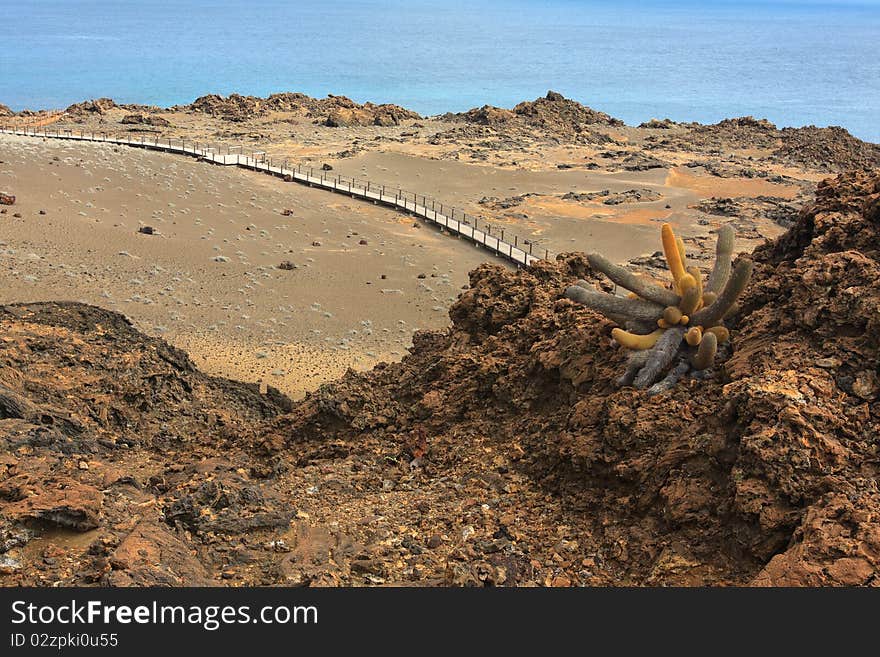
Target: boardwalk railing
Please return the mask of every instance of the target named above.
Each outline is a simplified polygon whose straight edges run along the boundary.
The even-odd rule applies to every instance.
[[[25,127],[2,126],[0,133],[45,138],[109,143],[186,155],[219,165],[232,165],[269,174],[282,179],[336,192],[398,209],[431,222],[452,234],[463,237],[520,266],[527,266],[541,259],[540,255],[534,253],[535,240],[520,240],[515,236],[505,238],[505,231],[487,224],[480,228],[479,218],[429,197],[386,185],[380,185],[339,175],[331,175],[324,170],[302,165],[289,165],[286,159],[280,166],[261,151],[245,155],[241,147],[224,145],[216,146],[179,138],[121,137],[100,133]],[[551,254],[545,249],[543,259],[549,259]]]

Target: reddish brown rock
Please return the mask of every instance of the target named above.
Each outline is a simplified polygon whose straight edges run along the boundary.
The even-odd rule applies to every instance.
[[[107,574],[106,583],[112,586],[208,586],[212,583],[205,568],[194,555],[194,550],[186,545],[169,531],[156,522],[140,522],[124,539],[110,556],[109,561],[112,571]]]
[[[116,108],[117,104],[111,98],[97,98],[99,99],[90,100],[74,104],[68,107],[65,111],[66,113],[74,116],[89,113],[105,114],[109,110]]]
[[[9,501],[0,510],[0,514],[12,520],[38,520],[82,532],[100,526],[103,495],[97,488],[66,478],[60,478],[40,481],[26,473],[5,479],[0,485],[0,499]]]

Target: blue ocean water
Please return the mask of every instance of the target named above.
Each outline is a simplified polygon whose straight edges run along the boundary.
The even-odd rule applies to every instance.
[[[119,101],[166,105],[189,102],[207,92],[263,95],[279,91],[300,91],[312,95],[345,94],[359,101],[394,102],[427,114],[463,110],[486,103],[508,107],[552,89],[634,124],[655,117],[711,122],[748,113],[784,125],[842,125],[864,140],[880,141],[880,0],[853,2],[787,1],[747,2],[547,0],[388,0],[276,1],[243,0],[0,0],[3,31],[0,41],[0,101],[15,109],[59,107],[90,97],[109,96]]]

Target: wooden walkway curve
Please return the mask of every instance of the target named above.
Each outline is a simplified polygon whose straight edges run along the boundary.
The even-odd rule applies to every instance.
[[[245,154],[231,151],[239,147],[215,147],[173,138],[137,139],[91,133],[5,126],[0,129],[0,134],[116,144],[190,156],[218,165],[235,166],[269,174],[286,180],[348,195],[352,197],[392,207],[421,218],[442,228],[451,234],[463,237],[520,266],[528,266],[542,258],[532,254],[533,243],[520,245],[517,237],[513,243],[504,240],[504,230],[500,235],[493,235],[491,226],[484,230],[479,228],[478,219],[430,198],[396,188],[348,179],[338,175],[330,176],[324,171],[301,166],[293,167],[273,165],[262,153]],[[550,253],[545,251],[544,258],[549,259]]]

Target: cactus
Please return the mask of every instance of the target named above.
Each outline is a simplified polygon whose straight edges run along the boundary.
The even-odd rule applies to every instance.
[[[743,259],[739,261],[714,303],[696,313],[692,319],[692,323],[708,327],[713,327],[721,322],[731,309],[739,296],[745,288],[751,276],[753,265],[751,261]]]
[[[701,274],[698,268],[692,266],[687,268],[687,272],[694,278],[697,291],[698,303],[696,309],[699,309],[704,303],[703,297],[704,293],[704,287],[703,289]]]
[[[714,333],[719,343],[723,343],[729,340],[730,336],[729,330],[723,326],[719,325],[707,329],[706,333]]]
[[[652,385],[648,390],[648,395],[651,396],[670,390],[683,376],[687,374],[691,366],[686,357],[681,357],[677,365],[669,371],[662,380]]]
[[[628,320],[635,320],[655,322],[663,312],[663,308],[652,302],[639,299],[628,299],[585,289],[579,286],[570,286],[565,293],[566,297],[591,308],[611,319],[617,323],[623,323]],[[618,318],[625,318],[623,322]]]
[[[706,333],[703,337],[699,344],[698,350],[692,360],[692,364],[695,370],[705,370],[712,366],[717,351],[718,341],[715,333]]]
[[[600,254],[594,253],[587,256],[591,267],[605,274],[611,281],[635,294],[639,297],[654,302],[663,306],[677,306],[679,302],[678,295],[671,291],[641,278],[622,267],[611,262]]]
[[[681,303],[679,307],[683,316],[689,316],[695,311],[701,300],[700,295],[700,289],[698,285],[694,285],[683,292]]]
[[[669,306],[664,310],[662,318],[670,327],[678,324],[682,318],[683,314],[681,310],[675,306]]]
[[[617,383],[618,387],[624,387],[632,385],[634,378],[647,362],[652,352],[646,350],[641,351],[633,351],[628,358],[625,372],[622,376],[618,378]]]
[[[657,341],[664,332],[661,328],[646,335],[639,335],[615,327],[612,331],[612,338],[622,346],[632,350],[642,350],[649,349],[655,345]]]
[[[693,326],[686,332],[685,337],[685,341],[691,346],[698,346],[702,339],[703,334],[700,326]]]
[[[643,389],[651,386],[680,352],[684,330],[681,326],[666,330],[649,352],[648,360],[636,376],[632,384],[637,388]]]
[[[664,223],[661,228],[661,240],[664,252],[673,280],[673,285],[674,289],[680,289],[680,281],[685,273],[682,257],[676,238],[669,223]]]
[[[603,273],[614,283],[629,291],[629,298],[595,291],[589,282],[582,280],[566,289],[565,297],[595,310],[621,326],[612,330],[612,337],[622,347],[631,351],[624,374],[616,381],[620,387],[632,385],[653,395],[670,389],[683,377],[705,378],[707,370],[712,367],[719,345],[729,340],[731,334],[722,322],[737,309],[736,300],[746,287],[751,275],[752,263],[744,258],[733,268],[731,261],[734,243],[734,231],[729,225],[719,228],[715,263],[705,286],[699,268],[687,266],[684,242],[674,234],[670,224],[663,224],[661,231],[663,250],[672,278],[671,289],[641,278],[599,254],[589,254],[588,259],[594,269]]]
[[[729,277],[732,259],[732,255],[734,244],[734,229],[729,225],[725,225],[720,227],[717,233],[718,237],[716,247],[716,257],[712,272],[710,273],[706,288],[708,292],[718,293],[726,284]]]

